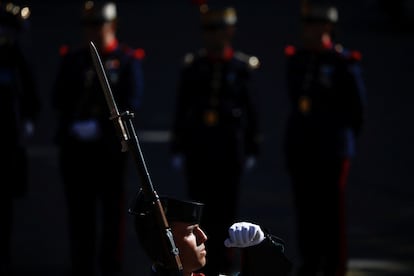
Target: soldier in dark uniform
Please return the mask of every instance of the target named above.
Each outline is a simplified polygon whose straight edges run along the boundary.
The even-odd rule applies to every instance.
[[[240,276],[285,276],[289,274],[293,266],[284,254],[285,242],[260,226],[254,223],[244,221],[233,223],[225,228],[226,236],[221,242],[221,247],[234,248],[240,248],[242,259]],[[218,274],[211,274],[197,273],[206,263],[206,257],[212,254],[206,246],[208,238],[202,228],[201,221],[204,204],[198,202],[173,198],[161,195],[160,199],[173,236],[174,242],[178,249],[180,259],[183,269],[183,276],[218,276]],[[140,192],[137,196],[130,211],[135,217],[134,221],[138,239],[145,252],[153,263],[151,271],[151,275],[165,276],[170,275],[177,275],[172,273],[176,269],[165,259],[165,249],[161,244],[160,236],[156,234],[159,230],[152,207],[152,203]]]
[[[137,111],[141,103],[143,84],[142,61],[144,53],[142,49],[133,49],[117,39],[117,6],[112,2],[99,2],[86,1],[83,8],[82,21],[85,34],[85,44],[78,48],[70,49],[66,46],[61,49],[62,58],[53,93],[53,105],[57,114],[58,123],[56,141],[59,148],[60,167],[67,201],[70,236],[70,244],[73,275],[95,275],[95,256],[97,255],[103,275],[114,275],[120,271],[123,256],[125,213],[124,197],[127,154],[121,151],[121,146],[115,132],[103,91],[94,68],[89,46],[90,40],[94,43],[101,56],[114,96],[121,110]],[[98,242],[97,236],[102,237]]]
[[[310,4],[305,2],[302,7],[303,35],[302,39],[303,45],[297,49],[292,46],[286,46],[287,64],[287,85],[290,102],[290,114],[287,124],[285,147],[287,167],[291,177],[297,214],[298,238],[299,250],[303,262],[298,275],[346,275],[346,262],[345,189],[351,158],[355,155],[357,138],[360,134],[364,119],[365,91],[360,62],[361,54],[357,51],[350,51],[333,41],[333,31],[338,18],[337,8],[322,4]]]
[[[11,271],[11,245],[13,218],[13,199],[22,197],[27,193],[28,177],[27,142],[34,133],[34,129],[40,110],[40,100],[37,94],[35,80],[32,70],[19,41],[21,33],[26,30],[30,11],[29,7],[21,7],[12,3],[6,3],[0,2],[0,123],[2,130],[0,140],[2,161],[1,170],[2,179],[8,179],[9,182],[3,180],[0,189],[0,275],[9,275]]]
[[[186,55],[180,77],[178,87],[175,118],[173,126],[172,144],[173,162],[174,166],[184,165],[189,196],[194,200],[200,201],[206,204],[202,223],[210,238],[207,246],[211,256],[207,258],[206,274],[216,275],[220,272],[228,272],[231,262],[231,253],[223,248],[222,242],[227,234],[226,230],[236,217],[241,179],[241,175],[246,167],[251,167],[258,154],[259,135],[256,110],[251,92],[250,81],[252,72],[260,65],[257,58],[235,50],[231,45],[237,19],[235,9],[231,7],[214,9],[201,5],[201,26],[205,47],[197,52]],[[218,208],[222,211],[218,214],[214,211]]]

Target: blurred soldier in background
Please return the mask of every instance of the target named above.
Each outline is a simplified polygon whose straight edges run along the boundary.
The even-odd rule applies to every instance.
[[[258,59],[233,49],[232,42],[237,20],[236,10],[231,7],[211,8],[204,4],[200,6],[201,16],[201,28],[205,48],[185,56],[184,63],[179,80],[176,101],[176,110],[173,128],[172,144],[173,166],[185,169],[188,191],[191,199],[205,203],[205,211],[202,221],[203,226],[209,236],[207,264],[203,271],[208,275],[218,275],[219,272],[228,273],[232,265],[231,252],[223,247],[223,241],[227,235],[226,229],[234,222],[237,212],[242,172],[254,165],[258,152],[259,137],[257,115],[250,85],[251,74],[259,65]]]
[[[28,140],[34,133],[34,127],[40,111],[40,100],[37,94],[34,76],[19,42],[19,36],[27,26],[30,11],[28,7],[21,7],[11,3],[0,2],[0,122],[3,134],[0,139],[2,161],[1,170],[2,179],[8,179],[9,183],[3,180],[0,186],[0,275],[9,275],[11,271],[11,246],[13,219],[13,199],[21,197],[27,193],[28,177],[28,161],[26,152]]]
[[[95,275],[95,260],[97,255],[102,275],[116,275],[121,271],[124,246],[124,230],[126,209],[124,203],[125,180],[127,156],[125,152],[121,152],[121,145],[111,122],[108,107],[92,61],[89,42],[93,42],[99,51],[115,98],[121,110],[137,111],[141,103],[143,84],[142,59],[144,54],[142,49],[135,50],[117,40],[117,6],[112,2],[100,2],[86,1],[83,6],[82,23],[85,36],[84,44],[80,48],[69,49],[65,46],[61,50],[62,58],[53,93],[53,105],[57,113],[58,123],[56,140],[60,151],[60,165],[68,207],[71,255],[73,275]],[[98,242],[97,237],[101,238]]]
[[[365,91],[360,64],[361,54],[356,51],[349,51],[333,41],[333,34],[338,18],[337,8],[329,5],[303,2],[302,11],[302,48],[296,49],[292,46],[286,46],[287,64],[287,85],[290,102],[290,115],[288,119],[285,144],[287,165],[292,181],[298,221],[298,245],[303,262],[298,275],[320,275],[341,276],[345,275],[347,258],[346,253],[345,198],[345,188],[351,159],[355,154],[357,138],[363,125],[365,98]]]

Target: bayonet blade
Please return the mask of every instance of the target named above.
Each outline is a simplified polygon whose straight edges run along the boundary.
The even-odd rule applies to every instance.
[[[90,44],[90,48],[93,61],[97,74],[103,90],[110,113],[110,118],[114,123],[118,131],[118,135],[120,136],[121,140],[121,151],[124,152],[128,150],[128,144],[129,136],[125,125],[120,114],[116,103],[108,80],[101,60],[98,52],[93,42],[91,40]],[[133,116],[133,114],[128,113],[129,116]]]
[[[90,48],[93,61],[98,77],[105,95],[106,101],[108,105],[110,112],[112,118],[118,117],[120,114],[117,106],[108,80],[101,60],[97,50],[93,42],[91,40],[90,44]]]

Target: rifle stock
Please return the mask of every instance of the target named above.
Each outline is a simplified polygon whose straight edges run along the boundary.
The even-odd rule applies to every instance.
[[[160,238],[163,242],[165,255],[168,257],[170,263],[166,265],[171,268],[173,275],[182,275],[182,265],[179,257],[179,253],[174,241],[170,226],[169,225],[162,205],[158,195],[152,183],[135,130],[132,119],[135,115],[129,111],[119,112],[117,105],[114,98],[103,66],[96,48],[93,42],[90,42],[91,53],[95,68],[105,96],[110,112],[110,118],[114,123],[117,134],[121,141],[121,152],[129,151],[131,154],[133,159],[141,181],[141,187],[144,193],[153,203],[154,209],[154,213],[156,217],[157,223],[162,234]]]

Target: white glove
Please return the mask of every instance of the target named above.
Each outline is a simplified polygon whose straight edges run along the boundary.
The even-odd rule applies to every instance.
[[[33,122],[29,120],[28,120],[24,122],[24,127],[25,137],[32,137],[34,133],[35,128]]]
[[[184,161],[184,159],[183,155],[179,154],[177,154],[173,156],[171,161],[172,165],[172,167],[176,170],[182,170]]]
[[[245,159],[245,169],[247,170],[251,170],[256,164],[256,158],[254,156],[250,156]]]
[[[79,139],[87,141],[94,140],[99,137],[100,133],[99,125],[98,124],[96,120],[91,119],[89,120],[75,121],[72,125],[71,130],[72,134],[74,134]]]
[[[247,222],[237,222],[232,225],[228,230],[229,234],[229,238],[224,241],[224,245],[227,247],[237,247],[242,248],[251,246],[256,245],[262,242],[265,238],[264,232],[262,230],[259,225]]]

